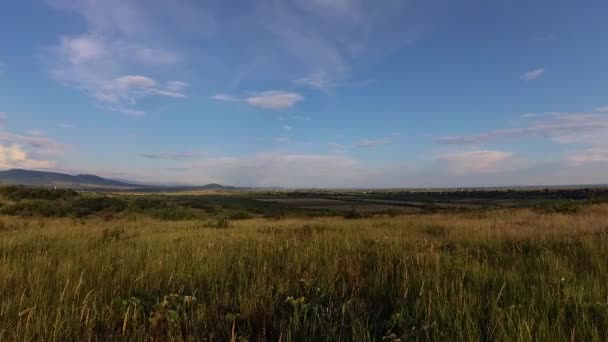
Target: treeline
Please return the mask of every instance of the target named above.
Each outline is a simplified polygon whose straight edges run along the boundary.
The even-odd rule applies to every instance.
[[[257,217],[274,218],[279,219],[289,214],[298,214],[297,210],[292,209],[276,203],[262,202],[240,197],[234,197],[219,195],[203,195],[199,196],[187,195],[180,196],[152,195],[139,196],[131,195],[119,195],[88,193],[79,193],[73,190],[20,186],[5,186],[0,188],[0,215],[35,217],[67,217],[80,218],[97,215],[103,217],[137,215],[143,215],[162,220],[183,220],[214,217],[232,220],[242,220]],[[316,216],[328,214],[324,212],[308,213]]]

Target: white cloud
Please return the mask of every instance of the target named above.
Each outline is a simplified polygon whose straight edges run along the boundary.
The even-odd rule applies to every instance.
[[[513,153],[509,152],[485,150],[476,150],[474,151],[456,152],[443,154],[436,157],[436,160],[446,162],[450,170],[458,174],[479,173],[485,173],[503,171],[512,167],[514,162],[512,158]]]
[[[271,110],[281,110],[288,109],[292,107],[297,103],[304,99],[300,94],[290,92],[282,91],[265,91],[256,94],[245,99],[250,106]]]
[[[12,144],[20,146],[25,146],[29,148],[34,149],[40,152],[49,153],[58,153],[64,150],[66,147],[58,143],[50,138],[46,136],[40,135],[28,135],[16,134],[9,132],[4,131],[0,131],[0,142],[5,143]]]
[[[600,107],[595,109],[595,111],[602,113],[608,113],[608,106],[604,107]]]
[[[586,113],[546,113],[542,115],[527,115],[528,120],[525,125],[519,127],[497,130],[473,135],[451,136],[437,138],[437,142],[445,144],[468,144],[477,145],[502,140],[521,140],[527,138],[539,137],[549,139],[557,144],[574,146],[578,149],[569,153],[564,162],[571,166],[577,166],[605,162],[608,149],[608,112],[604,112],[598,109],[594,112]]]
[[[288,154],[262,153],[253,156],[237,158],[233,157],[210,158],[199,162],[193,165],[193,171],[204,176],[210,181],[246,186],[278,186],[291,187],[314,186],[324,187],[339,186],[350,186],[360,183],[363,172],[359,162],[343,155]]]
[[[185,81],[170,81],[163,86],[151,76],[138,73],[134,75],[131,70],[147,70],[151,73],[160,66],[174,64],[180,62],[180,56],[172,50],[149,47],[130,36],[133,27],[138,26],[136,22],[141,19],[138,9],[128,4],[116,3],[111,6],[107,3],[95,0],[89,0],[82,2],[70,2],[62,0],[55,0],[51,3],[59,8],[74,10],[84,16],[89,26],[88,31],[78,35],[60,37],[58,44],[50,49],[45,57],[45,62],[49,64],[50,75],[59,82],[79,89],[91,96],[108,109],[135,116],[143,115],[144,111],[136,107],[140,101],[148,97],[156,96],[178,98],[184,98]]]
[[[293,120],[306,121],[310,121],[313,119],[309,116],[299,115],[290,115],[289,118]]]
[[[179,92],[183,90],[189,86],[189,84],[185,82],[181,81],[169,81],[168,83],[167,81],[166,89],[173,92]]]
[[[539,119],[531,120],[524,126],[492,131],[485,133],[470,135],[452,136],[440,137],[435,141],[445,144],[479,144],[498,140],[509,139],[519,139],[527,137],[547,137],[556,142],[563,143],[573,143],[577,142],[586,143],[596,143],[600,141],[606,141],[608,138],[608,115],[603,113],[550,113]]]
[[[215,31],[215,19],[207,10],[206,6],[197,6],[202,2],[194,2],[177,0],[169,3],[161,0],[135,1],[111,0],[48,0],[49,4],[55,8],[76,13],[83,17],[92,32],[102,32],[106,35],[122,36],[128,38],[156,36],[169,31],[176,34],[192,34],[204,36]],[[161,21],[156,15],[162,14]]]
[[[217,94],[211,97],[215,100],[225,102],[244,102],[253,107],[269,110],[283,110],[291,108],[304,99],[304,98],[301,94],[285,91],[272,90],[270,91],[266,91],[255,93],[247,97],[241,98],[225,94]]]
[[[142,62],[147,64],[158,65],[166,64],[167,65],[177,64],[180,60],[180,56],[176,52],[172,51],[157,49],[147,48],[135,48],[134,55],[136,59]]]
[[[603,148],[592,148],[577,152],[567,157],[568,163],[572,166],[580,166],[589,164],[594,163],[604,163],[608,162],[608,146]]]
[[[211,97],[211,98],[218,101],[227,102],[240,102],[243,100],[241,99],[230,95],[224,94],[217,94]]]
[[[101,40],[91,35],[81,35],[83,36],[71,37],[61,37],[59,48],[60,53],[71,62],[70,63],[74,65],[80,65],[91,61],[100,59],[109,53],[108,47],[103,44]]]
[[[295,85],[306,86],[322,91],[326,93],[330,93],[333,89],[337,88],[348,87],[361,87],[368,86],[372,82],[371,80],[357,81],[337,81],[333,79],[327,72],[322,71],[318,71],[311,74],[305,77],[299,78],[292,81]]]
[[[16,144],[6,145],[0,145],[0,168],[16,168],[39,169],[47,169],[53,167],[55,164],[51,161],[34,159],[30,158],[27,153],[22,146]]]
[[[386,53],[416,41],[423,36],[431,21],[432,16],[421,2],[409,2],[393,1],[371,2],[355,0],[304,0],[282,1],[262,0],[257,2],[257,6],[255,22],[273,35],[279,45],[268,50],[281,52],[281,56],[288,57],[296,67],[290,70],[309,76],[293,77],[295,83],[312,87],[325,91],[336,85],[335,80],[343,79],[350,71],[351,61],[367,53]]]
[[[78,15],[84,20],[87,28],[80,34],[70,34],[71,44],[82,43],[77,49],[84,59],[105,56],[118,70],[104,80],[132,74],[141,74],[157,80],[161,80],[156,70],[144,71],[146,66],[172,66],[186,60],[197,61],[198,74],[204,74],[206,78],[228,80],[231,90],[243,82],[261,79],[284,82],[291,81],[320,89],[330,89],[337,86],[357,86],[365,84],[369,81],[349,81],[353,63],[369,56],[386,55],[427,35],[441,17],[435,8],[420,0],[410,2],[394,1],[371,2],[356,0],[292,0],[286,1],[260,0],[246,6],[236,6],[228,10],[222,2],[179,0],[169,2],[160,0],[138,1],[106,0],[47,0],[53,8]],[[207,48],[190,50],[187,56],[178,49],[194,42]],[[90,77],[87,84],[99,77]]]
[[[125,106],[137,104],[138,100],[146,97],[155,95],[168,97],[181,98],[186,96],[181,92],[158,86],[158,84],[155,80],[145,76],[139,75],[126,75],[101,83],[97,89],[94,89],[94,95],[97,100],[104,103],[108,103],[115,106],[126,113],[133,112],[141,113],[141,111],[133,109],[125,108]],[[166,87],[172,86],[175,89],[175,84],[170,84]]]
[[[143,153],[139,154],[140,157],[148,159],[168,160],[179,161],[195,159],[201,158],[201,157],[205,156],[205,153],[197,152],[161,152],[159,153]]]
[[[390,141],[388,138],[382,138],[380,139],[366,139],[362,140],[356,144],[356,147],[365,148],[370,147],[374,147],[386,144]]]
[[[540,77],[545,73],[545,69],[543,68],[538,68],[525,72],[521,77],[522,79],[526,81],[531,81],[536,79]]]
[[[138,102],[148,97],[157,96],[179,98],[186,97],[182,90],[187,86],[185,82],[171,81],[162,87],[154,78],[143,75],[137,75],[123,74],[124,70],[129,68],[131,64],[131,47],[122,43],[108,42],[98,36],[87,34],[75,37],[62,37],[60,45],[54,48],[55,58],[52,62],[50,73],[52,77],[61,82],[83,90],[108,109],[134,116],[144,116],[144,111],[136,107]]]
[[[293,83],[297,85],[303,85],[318,89],[327,92],[331,88],[332,82],[329,77],[327,73],[322,71],[313,73],[308,76],[300,78],[293,80]]]
[[[134,117],[137,118],[145,116],[145,111],[141,110],[128,108],[124,107],[109,106],[107,109],[124,114],[128,116]]]
[[[280,136],[282,137],[278,137],[274,139],[276,141],[274,142],[281,143],[288,143],[290,140],[290,138],[285,136]]]
[[[52,6],[60,9],[69,10],[76,12],[83,16],[92,31],[97,32],[102,32],[126,34],[133,34],[143,31],[145,24],[144,19],[135,4],[116,0],[85,0],[81,1],[63,0],[48,0]]]
[[[289,132],[292,131],[293,127],[288,125],[284,125],[283,128],[283,129]]]

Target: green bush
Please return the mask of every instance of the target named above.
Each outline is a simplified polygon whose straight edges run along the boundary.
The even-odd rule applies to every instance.
[[[238,211],[230,214],[229,214],[228,218],[231,220],[245,220],[250,219],[254,217],[251,213],[244,211]]]
[[[167,208],[168,204],[164,201],[160,199],[142,198],[137,198],[131,202],[130,207],[133,209],[139,210],[160,209]]]
[[[24,200],[14,204],[3,207],[0,211],[1,214],[15,216],[24,216],[31,217],[35,216],[44,217],[59,217],[68,216],[71,212],[69,208],[62,203],[54,201],[54,202],[42,200]]]
[[[126,201],[117,198],[109,197],[103,196],[105,197],[83,197],[79,198],[72,202],[72,208],[74,212],[81,211],[88,211],[91,213],[97,213],[102,211],[119,212],[124,211],[128,205]]]
[[[559,201],[554,201],[547,204],[535,206],[537,210],[546,213],[551,213],[570,214],[568,215],[575,214],[583,208],[584,204],[573,200],[557,200]]]
[[[168,208],[153,209],[149,210],[145,210],[144,213],[152,217],[157,219],[169,221],[188,220],[196,218],[198,216],[191,210],[186,208],[176,207],[166,207]]]
[[[365,216],[359,209],[355,208],[352,209],[344,213],[343,217],[346,219],[360,219],[365,217]]]
[[[60,189],[37,187],[15,186],[5,186],[0,188],[0,193],[10,200],[14,201],[29,200],[47,200],[70,199],[79,196],[78,193],[70,189]]]

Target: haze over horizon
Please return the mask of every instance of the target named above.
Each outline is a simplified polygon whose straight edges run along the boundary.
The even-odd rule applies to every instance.
[[[27,0],[2,4],[0,17],[0,169],[18,168],[88,174],[147,182],[202,184],[213,183],[237,186],[324,187],[444,187],[585,184],[607,183],[608,147],[608,2],[538,1],[503,2],[471,0],[444,1],[266,0],[251,2],[131,0]]]

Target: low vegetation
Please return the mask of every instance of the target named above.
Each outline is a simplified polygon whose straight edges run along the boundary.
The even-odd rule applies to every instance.
[[[304,216],[299,209],[242,199],[170,196],[110,196],[79,194],[50,201],[28,195],[18,200],[5,197],[0,222],[0,340],[34,340],[57,341],[105,340],[144,341],[262,341],[343,340],[366,341],[445,340],[526,341],[603,341],[608,339],[608,222],[608,204],[580,203],[556,203],[554,207],[492,209],[399,215],[394,210],[368,216],[353,210],[341,215]],[[90,211],[87,215],[39,214],[38,207],[9,214],[4,209],[45,202],[62,204],[58,207]],[[178,208],[194,213],[192,217],[175,217],[162,215]]]

